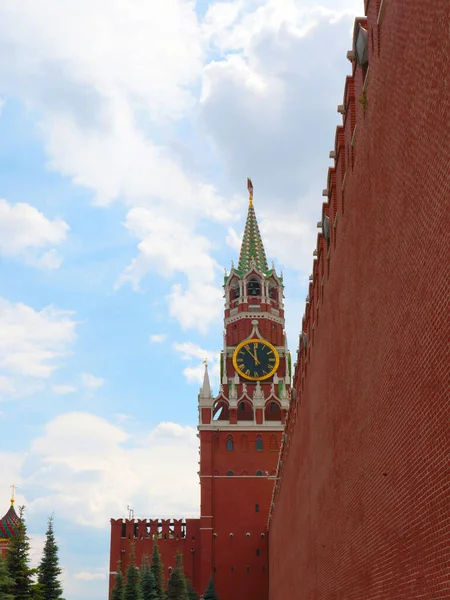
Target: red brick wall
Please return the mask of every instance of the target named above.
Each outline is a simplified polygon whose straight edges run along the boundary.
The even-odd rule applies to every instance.
[[[331,220],[331,243],[318,236],[319,255],[303,325],[307,349],[301,341],[295,381],[297,400],[290,413],[279,486],[269,532],[270,600],[293,598],[297,600],[450,599],[450,316],[449,312],[450,248],[450,99],[448,2],[413,0],[384,0],[385,11],[379,28],[377,24],[378,1],[367,1],[370,62],[366,111],[357,100],[362,97],[362,72],[356,68],[346,87],[344,124],[336,135],[336,160],[328,181],[329,195],[324,210]],[[354,121],[357,127],[353,145]]]

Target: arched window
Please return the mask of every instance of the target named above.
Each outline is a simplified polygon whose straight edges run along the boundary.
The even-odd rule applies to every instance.
[[[256,440],[256,450],[258,451],[262,451],[264,448],[264,444],[262,438],[258,436]]]
[[[229,451],[233,451],[234,449],[234,443],[232,438],[230,436],[226,441],[226,450]]]
[[[259,281],[260,280],[258,280],[253,279],[248,282],[248,295],[251,296],[260,296],[261,294],[261,285]]]
[[[229,476],[233,476],[234,474],[232,470],[228,470],[230,471],[227,471],[226,475]]]
[[[275,402],[271,402],[270,405],[270,412],[273,413],[277,411],[277,404]]]
[[[259,511],[259,504],[256,504],[255,507],[255,512],[258,513]]]
[[[256,476],[263,476],[263,472],[260,470],[259,469],[256,473]]]

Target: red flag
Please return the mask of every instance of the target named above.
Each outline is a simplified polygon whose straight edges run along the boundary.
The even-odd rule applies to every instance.
[[[250,178],[247,178],[247,185],[248,191],[250,195],[253,195],[253,187],[252,182]]]

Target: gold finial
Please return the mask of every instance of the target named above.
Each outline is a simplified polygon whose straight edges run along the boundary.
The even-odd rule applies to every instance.
[[[253,204],[253,187],[252,182],[250,178],[247,178],[247,186],[249,194],[249,206],[252,206]]]
[[[15,490],[18,488],[13,484],[10,486],[12,490],[11,502],[11,506],[15,505],[14,504],[15,496]]]
[[[206,357],[203,361],[203,363],[205,366],[206,368],[208,365],[208,360]]]

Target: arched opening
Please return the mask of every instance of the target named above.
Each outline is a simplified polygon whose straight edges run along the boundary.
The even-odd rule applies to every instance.
[[[262,470],[258,470],[257,472],[256,470],[256,476],[258,476],[262,477],[263,476],[263,472]]]
[[[227,471],[226,475],[229,476],[233,476],[234,474],[232,470],[228,470],[230,471]]]
[[[270,400],[265,407],[265,421],[281,421],[281,409],[279,403],[274,400]]]
[[[255,446],[257,451],[263,451],[264,449],[264,445],[263,440],[261,436],[257,436],[256,442]]]
[[[252,277],[248,282],[248,296],[260,296],[261,294],[261,284],[260,280],[255,277]]]
[[[233,451],[234,449],[234,442],[232,437],[230,436],[229,436],[226,441],[226,450],[229,451]]]
[[[213,411],[213,421],[229,421],[229,409],[228,404],[225,400],[221,399],[215,403]]]
[[[249,400],[243,400],[238,404],[237,417],[237,421],[253,421],[254,417],[253,407]]]

